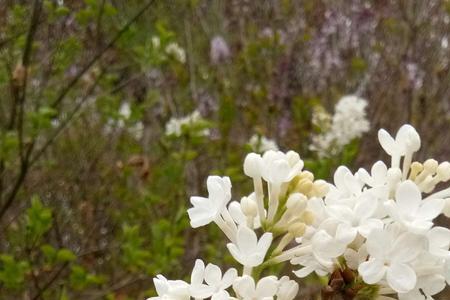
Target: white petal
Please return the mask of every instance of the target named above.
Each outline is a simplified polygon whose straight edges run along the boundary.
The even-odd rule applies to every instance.
[[[416,213],[421,203],[422,199],[421,193],[419,189],[415,183],[409,180],[401,183],[398,187],[396,193],[396,202],[401,213],[405,213],[409,215]]]
[[[239,250],[236,245],[232,243],[228,243],[227,246],[228,249],[231,254],[235,260],[239,262],[240,264],[245,265],[246,265],[246,261],[243,258]]]
[[[358,231],[363,237],[367,238],[374,229],[383,229],[384,223],[379,219],[371,218],[373,219],[368,219],[361,222],[359,228],[358,226]]]
[[[257,251],[264,257],[268,250],[271,244],[272,240],[272,233],[268,232],[267,232],[263,234],[257,244]]]
[[[399,236],[396,240],[392,246],[392,250],[390,257],[391,260],[396,262],[403,263],[409,262],[415,259],[421,252],[425,247],[425,240],[423,236],[407,232]]]
[[[389,240],[388,241],[387,234],[381,229],[375,229],[373,230],[372,230],[367,239],[366,245],[368,253],[373,257],[378,258],[384,258],[387,250],[386,248],[386,244]]]
[[[387,167],[384,162],[381,161],[377,161],[372,167],[371,170],[371,172],[374,182],[379,185],[384,184],[387,174]]]
[[[237,278],[233,284],[233,288],[236,293],[240,296],[245,299],[246,298],[251,299],[254,297],[255,291],[255,283],[253,278],[247,275],[244,275],[243,277]]]
[[[436,226],[438,227],[433,227],[427,234],[427,235],[429,242],[429,248],[432,249],[439,249],[448,250],[450,245],[450,230],[447,228]]]
[[[358,270],[359,273],[362,277],[364,281],[365,282],[369,284],[374,284],[379,282],[384,277],[386,270],[386,268],[383,261],[378,259],[370,258],[368,261],[364,262],[359,265]]]
[[[300,278],[303,278],[307,276],[316,270],[314,268],[313,266],[306,266],[298,270],[293,272],[294,274]]]
[[[373,216],[373,215],[378,207],[378,201],[372,196],[368,194],[367,195],[361,196],[361,198],[359,202],[355,205],[355,207],[354,211],[355,215],[359,217],[359,219],[366,219]]]
[[[266,297],[272,297],[276,294],[278,287],[278,281],[276,277],[274,276],[268,276],[259,280],[256,287],[256,292],[255,297],[256,299],[260,299]]]
[[[240,251],[244,254],[250,254],[254,251],[257,244],[257,237],[255,232],[251,229],[245,226],[241,225],[238,229],[237,236],[237,247],[238,245]]]
[[[432,220],[438,216],[442,211],[446,202],[442,199],[429,199],[423,201],[418,212],[417,213],[417,217],[423,220]]]
[[[202,283],[204,279],[204,275],[205,267],[204,263],[201,259],[197,259],[195,262],[195,264],[191,274],[191,284],[200,284]]]
[[[378,139],[383,149],[385,150],[388,155],[393,155],[394,153],[398,152],[397,146],[394,140],[390,134],[385,130],[384,129],[380,129],[378,132]]]
[[[415,272],[412,268],[405,264],[393,264],[388,267],[387,272],[387,281],[390,287],[394,290],[399,293],[404,293],[408,292],[414,288],[417,280]]]
[[[234,281],[237,277],[238,274],[236,269],[234,268],[229,268],[231,269],[227,270],[223,276],[221,284],[221,288],[223,289],[227,289],[230,285],[231,286]]]
[[[205,281],[208,285],[213,286],[217,286],[220,284],[222,277],[222,273],[219,267],[213,264],[208,264],[205,269]]]

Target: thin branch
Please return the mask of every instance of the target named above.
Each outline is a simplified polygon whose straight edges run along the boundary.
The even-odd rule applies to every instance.
[[[32,300],[36,300],[40,298],[43,293],[57,280],[62,272],[70,265],[68,264],[70,263],[66,262],[60,268],[51,278],[38,292],[32,299]]]
[[[81,78],[106,52],[108,50],[121,38],[123,34],[127,32],[131,25],[139,19],[143,15],[145,11],[151,7],[155,0],[150,0],[147,4],[142,7],[136,15],[129,20],[109,43],[98,53],[83,67],[60,93],[59,95],[53,103],[51,107],[57,107],[63,101],[65,97]]]
[[[49,146],[51,146],[56,139],[59,135],[67,126],[71,121],[77,112],[78,112],[97,86],[105,71],[102,71],[85,95],[77,104],[67,116],[57,129],[53,133],[39,150],[37,150],[35,155],[30,159],[29,166],[34,165],[35,162],[42,156]]]

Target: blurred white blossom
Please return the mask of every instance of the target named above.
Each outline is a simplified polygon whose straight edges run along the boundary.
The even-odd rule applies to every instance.
[[[248,143],[252,149],[253,151],[261,153],[271,150],[278,151],[279,149],[278,145],[277,145],[276,141],[260,135],[255,134],[249,139]]]
[[[193,129],[195,135],[205,136],[209,135],[209,129],[198,126],[205,121],[201,116],[199,110],[195,110],[190,114],[181,118],[176,118],[172,117],[166,124],[165,129],[165,134],[169,136],[171,135],[179,137],[184,133],[183,130],[188,130]]]
[[[165,51],[168,55],[172,56],[181,63],[183,63],[183,65],[186,61],[186,54],[184,49],[175,42],[171,42],[166,46]]]
[[[324,131],[319,134],[312,137],[312,143],[309,148],[321,157],[333,156],[338,154],[342,151],[343,147],[356,138],[360,138],[363,134],[369,130],[369,122],[366,115],[366,108],[368,104],[366,100],[355,96],[345,96],[339,100],[335,107],[335,112],[328,125],[326,121],[330,119],[327,115],[327,113],[320,110],[316,110],[315,117],[313,114],[313,122],[316,122],[324,126]]]

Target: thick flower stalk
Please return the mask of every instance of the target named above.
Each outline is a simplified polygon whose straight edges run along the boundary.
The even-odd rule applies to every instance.
[[[229,177],[210,176],[207,181],[209,197],[191,197],[192,208],[187,210],[193,227],[204,226],[212,222],[216,223],[229,240],[227,248],[240,267],[223,271],[217,266],[197,260],[193,269],[190,283],[179,280],[168,280],[160,274],[154,280],[158,296],[149,299],[240,299],[247,300],[266,299],[292,300],[297,296],[299,288],[298,281],[313,273],[326,278],[328,283],[322,290],[322,299],[335,299],[393,299],[408,300],[431,299],[450,282],[450,230],[433,225],[433,220],[442,213],[449,214],[450,188],[434,191],[437,185],[450,180],[450,163],[428,159],[422,163],[413,161],[413,154],[419,150],[421,142],[419,135],[411,125],[403,125],[394,138],[384,130],[379,130],[379,143],[391,158],[389,166],[380,161],[374,163],[370,170],[360,169],[353,174],[345,165],[336,170],[333,183],[315,179],[312,173],[303,169],[303,162],[298,154],[292,151],[286,153],[270,150],[261,155],[254,153],[248,154],[244,162],[244,173],[252,179],[255,191],[238,201],[232,201],[231,184]],[[277,264],[292,264],[294,271],[291,277],[270,273],[268,267]]]

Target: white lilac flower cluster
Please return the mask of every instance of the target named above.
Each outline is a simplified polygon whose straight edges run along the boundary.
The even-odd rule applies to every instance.
[[[165,50],[167,54],[172,56],[179,61],[179,62],[184,64],[186,61],[186,54],[184,49],[176,43],[175,42],[171,42],[173,43],[169,43],[166,47]]]
[[[276,141],[260,135],[256,134],[252,135],[248,142],[248,143],[254,152],[261,153],[271,150],[278,151],[279,149],[277,144]]]
[[[181,118],[172,118],[166,123],[165,130],[165,134],[169,136],[174,136],[178,137],[182,135],[186,129],[198,136],[205,136],[209,135],[209,129],[203,127],[205,121],[198,110],[194,110],[191,114]]]
[[[340,153],[345,145],[349,144],[354,139],[360,137],[369,130],[369,122],[366,115],[367,100],[354,96],[343,96],[338,102],[335,107],[335,112],[333,116],[331,116],[325,111],[320,109],[316,110],[313,116],[313,124],[326,129],[324,132],[312,137],[312,143],[309,149],[315,152],[321,157],[333,156]]]
[[[269,266],[282,263],[290,263],[298,280],[312,273],[326,277],[329,284],[322,289],[322,299],[332,299],[336,296],[346,299],[393,299],[408,300],[431,299],[450,282],[450,230],[433,225],[433,219],[443,212],[450,199],[450,188],[435,192],[435,186],[450,179],[450,163],[429,159],[421,163],[413,160],[413,154],[419,150],[421,143],[419,135],[411,125],[403,125],[394,138],[384,130],[380,130],[378,135],[380,144],[391,158],[390,167],[381,161],[375,162],[369,171],[361,168],[354,174],[345,166],[338,167],[334,175],[334,183],[328,183],[322,180],[315,180],[312,173],[303,169],[303,162],[296,152],[267,151],[262,156],[251,152],[245,159],[243,172],[253,180],[254,192],[238,201],[232,201],[231,184],[229,177],[210,176],[207,181],[208,197],[191,197],[192,206],[188,211],[192,227],[197,228],[213,222],[223,231],[229,241],[227,247],[232,256],[242,267],[240,275],[235,267],[223,272],[218,266],[197,260],[189,283],[180,280],[172,281],[158,275],[154,280],[158,296],[149,299],[241,299],[245,300],[268,299],[290,300],[296,297],[300,286],[295,279],[284,276],[280,278],[267,272]]]
[[[183,64],[186,62],[186,53],[185,51],[178,43],[174,42],[169,42],[164,49],[164,52],[168,55],[174,58],[179,62]],[[161,39],[157,36],[153,36],[151,39],[151,44],[154,49],[160,49],[161,45]]]

